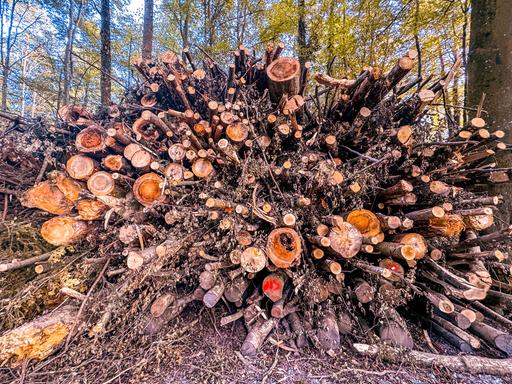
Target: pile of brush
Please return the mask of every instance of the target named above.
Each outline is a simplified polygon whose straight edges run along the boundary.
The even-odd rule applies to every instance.
[[[496,354],[512,354],[512,323],[508,318],[512,289],[505,245],[512,235],[512,227],[494,228],[494,215],[501,197],[487,195],[481,185],[509,181],[510,169],[495,169],[494,154],[506,148],[503,131],[489,131],[479,113],[464,127],[452,127],[443,138],[428,125],[428,107],[438,101],[460,66],[459,59],[443,79],[430,83],[417,79],[401,84],[416,63],[417,51],[410,50],[385,74],[378,67],[366,68],[355,80],[339,79],[310,71],[311,65],[281,55],[284,46],[269,45],[262,59],[243,46],[234,51],[234,62],[226,70],[207,55],[200,64],[186,48],[181,57],[168,51],[155,61],[139,60],[134,64],[143,79],[119,105],[105,106],[96,116],[77,104],[61,107],[58,124],[39,127],[33,136],[45,136],[45,155],[36,184],[27,190],[0,189],[1,193],[16,195],[25,207],[43,210],[52,215],[40,228],[42,237],[57,249],[28,259],[2,260],[0,273],[31,267],[40,275],[65,264],[70,245],[79,245],[97,256],[77,260],[88,272],[82,282],[60,288],[62,307],[6,332],[0,338],[0,360],[14,363],[46,357],[77,332],[107,340],[116,322],[145,315],[141,333],[156,335],[194,301],[226,309],[219,325],[243,320],[248,330],[240,352],[246,356],[254,356],[272,332],[279,329],[286,337],[279,347],[296,352],[310,343],[329,352],[336,351],[344,334],[413,348],[410,323],[430,329],[463,352],[492,348]],[[18,128],[35,122],[12,118]],[[144,297],[142,303],[132,306],[133,297]]]

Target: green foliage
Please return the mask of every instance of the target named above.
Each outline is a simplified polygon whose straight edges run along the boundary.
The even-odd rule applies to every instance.
[[[454,55],[463,49],[463,27],[467,25],[468,0],[304,0],[302,9],[300,0],[161,0],[155,10],[155,57],[169,49],[178,52],[188,45],[200,61],[201,55],[194,45],[198,45],[222,62],[225,56],[217,54],[233,49],[241,44],[261,50],[268,41],[285,41],[287,55],[301,54],[314,62],[317,70],[329,70],[333,76],[355,77],[364,66],[381,66],[385,71],[402,51],[415,46],[416,38],[421,46],[422,76],[443,74],[454,59]],[[17,0],[16,22],[21,30],[37,20],[19,36],[14,47],[9,88],[9,108],[14,111],[28,113],[53,113],[57,107],[62,85],[63,60],[68,28],[68,11],[71,4],[76,8],[82,4],[73,50],[72,101],[87,104],[93,108],[99,104],[100,50],[98,1],[90,0]],[[127,88],[136,81],[130,63],[139,55],[141,40],[141,17],[125,11],[131,0],[112,0],[112,24],[111,28],[113,76]],[[303,10],[305,26],[305,46],[299,46],[297,36],[300,10]],[[121,98],[124,88],[113,81],[113,100]],[[464,93],[462,87],[463,82],[459,81],[460,87],[451,103],[457,103]],[[5,9],[15,0],[0,0]],[[22,12],[25,6],[30,9],[26,15]],[[1,22],[7,26],[5,16]]]

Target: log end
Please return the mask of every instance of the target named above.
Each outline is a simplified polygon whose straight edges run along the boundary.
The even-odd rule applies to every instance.
[[[134,195],[138,202],[145,206],[151,206],[156,203],[163,201],[165,199],[165,195],[162,194],[162,190],[163,180],[158,174],[154,173],[146,173],[138,178],[135,182],[133,186],[133,191]]]
[[[280,268],[287,268],[298,263],[302,251],[302,247],[299,235],[296,231],[290,228],[279,228],[272,231],[267,238],[267,253],[269,258],[273,263],[275,265]]]

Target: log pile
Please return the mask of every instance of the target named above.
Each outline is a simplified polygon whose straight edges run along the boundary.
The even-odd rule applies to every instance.
[[[429,125],[429,105],[440,101],[460,63],[459,59],[445,77],[431,83],[405,79],[414,66],[418,52],[409,49],[385,75],[379,67],[368,67],[355,79],[336,79],[322,73],[311,74],[309,62],[302,69],[296,59],[280,56],[284,46],[269,45],[262,59],[243,46],[234,51],[234,62],[225,69],[206,54],[201,64],[188,49],[181,56],[169,51],[154,60],[137,60],[134,64],[142,80],[119,105],[105,106],[96,116],[77,104],[59,109],[60,124],[48,127],[47,134],[66,138],[65,154],[43,179],[20,196],[23,205],[53,214],[40,228],[42,237],[53,246],[102,242],[110,247],[109,256],[83,263],[105,263],[104,273],[112,284],[88,297],[89,302],[102,302],[83,325],[91,336],[105,337],[115,316],[130,306],[128,299],[154,278],[162,289],[145,309],[144,334],[155,335],[192,303],[224,308],[221,326],[243,320],[248,332],[240,350],[244,356],[254,356],[274,330],[282,329],[286,337],[282,347],[296,352],[310,343],[331,353],[340,347],[341,335],[356,335],[412,349],[411,324],[420,324],[464,352],[490,348],[503,355],[512,355],[512,322],[508,318],[512,294],[506,245],[512,236],[512,226],[496,227],[494,219],[501,197],[488,195],[478,186],[509,181],[511,169],[496,169],[493,157],[497,151],[509,149],[502,141],[503,132],[489,130],[479,112],[463,127],[453,127],[444,138]],[[0,271],[31,267],[31,262],[0,263]],[[68,290],[61,293],[83,303],[85,295]]]

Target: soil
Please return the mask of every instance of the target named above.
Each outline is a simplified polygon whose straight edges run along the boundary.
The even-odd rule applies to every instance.
[[[428,370],[407,366],[392,365],[356,356],[350,348],[351,339],[345,338],[341,349],[331,356],[312,348],[297,354],[280,349],[268,341],[254,360],[245,359],[238,351],[246,332],[240,320],[223,328],[218,325],[222,309],[208,310],[197,305],[185,312],[181,318],[173,322],[155,338],[151,340],[141,339],[141,345],[133,345],[129,348],[116,348],[116,340],[112,340],[112,350],[96,349],[100,344],[90,340],[78,340],[79,344],[85,342],[86,349],[81,356],[69,356],[62,350],[54,357],[50,357],[47,361],[15,370],[0,368],[0,383],[48,383],[71,384],[146,383],[156,384],[179,383],[185,384],[202,383],[250,384],[255,383],[297,383],[324,384],[328,383],[431,384],[501,384],[512,383],[512,378],[501,378],[488,375],[472,375],[456,373],[434,367]],[[433,339],[435,347],[444,348],[440,341]],[[274,335],[273,340],[279,340],[279,335]]]

